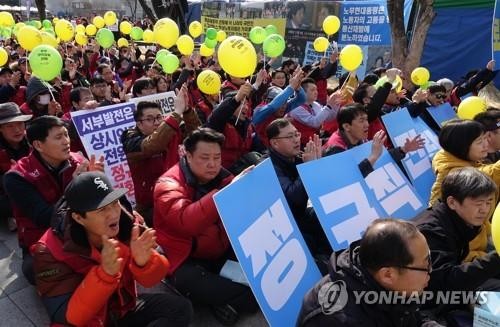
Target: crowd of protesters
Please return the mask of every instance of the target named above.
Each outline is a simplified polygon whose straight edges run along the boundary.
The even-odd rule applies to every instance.
[[[348,326],[400,326],[439,325],[421,318],[416,306],[380,307],[350,303],[336,314],[325,315],[318,300],[318,291],[325,283],[343,279],[348,289],[387,290],[412,293],[428,289],[500,290],[500,257],[491,247],[491,219],[498,200],[500,133],[500,109],[492,107],[472,120],[455,120],[440,128],[424,109],[447,102],[456,107],[464,94],[476,94],[495,77],[494,62],[489,62],[484,69],[472,72],[455,84],[446,78],[430,85],[427,90],[396,90],[393,83],[401,73],[397,68],[378,69],[374,75],[358,76],[352,93],[345,86],[353,78],[343,75],[336,90],[326,82],[337,72],[337,52],[306,68],[289,59],[275,69],[261,60],[254,74],[246,79],[228,75],[220,68],[216,56],[202,57],[195,51],[191,56],[180,56],[182,66],[172,74],[165,74],[155,59],[157,46],[134,43],[127,47],[101,48],[92,38],[86,47],[69,42],[57,47],[65,63],[60,75],[48,84],[31,75],[25,52],[14,38],[0,41],[9,54],[9,63],[0,68],[0,164],[2,177],[1,216],[18,235],[23,254],[23,274],[36,287],[54,325],[187,326],[192,318],[191,302],[210,306],[216,318],[224,324],[235,324],[241,313],[253,313],[259,308],[250,288],[218,274],[227,259],[236,259],[212,196],[219,190],[238,179],[265,158],[270,158],[292,213],[324,277],[305,297],[298,323],[310,326],[337,325]],[[311,206],[296,165],[336,154],[373,139],[371,154],[358,164],[363,176],[368,177],[385,146],[397,162],[425,145],[420,135],[395,148],[388,139],[380,116],[406,107],[413,117],[420,116],[439,135],[440,149],[432,164],[437,177],[428,208],[413,224],[393,219],[378,220],[369,227],[360,242],[354,243],[343,253],[333,252]],[[120,139],[131,171],[137,204],[133,209],[120,189],[114,189],[103,172],[104,160],[86,152],[71,120],[71,112],[126,102],[130,99],[170,91],[176,92],[174,110],[165,117],[156,102],[140,101],[134,114],[136,125],[123,133]],[[206,95],[197,88],[196,75],[209,68],[224,78],[220,94]],[[162,281],[169,286],[164,293],[136,295],[135,282],[150,287]],[[387,80],[381,86],[377,81],[383,77]],[[85,25],[88,19],[82,18],[78,22]]]

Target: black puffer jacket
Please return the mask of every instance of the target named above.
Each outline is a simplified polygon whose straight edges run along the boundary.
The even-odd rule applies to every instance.
[[[362,302],[356,305],[356,298],[353,291],[385,291],[360,264],[357,243],[353,243],[349,249],[340,254],[336,261],[335,252],[330,259],[330,273],[325,276],[306,294],[296,326],[329,326],[358,327],[362,326],[367,327],[403,327],[424,326],[417,308],[416,304],[401,305],[395,304],[369,304]],[[341,306],[345,303],[344,307],[337,311],[324,315],[323,310],[328,311],[328,305],[321,305],[319,298],[326,298],[322,295],[326,290],[328,286],[322,287],[332,281],[341,289],[334,294],[335,304]],[[440,326],[433,322],[427,322],[425,326]]]

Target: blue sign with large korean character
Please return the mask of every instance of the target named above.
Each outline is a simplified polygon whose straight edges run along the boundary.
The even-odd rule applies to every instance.
[[[441,127],[442,127],[444,123],[452,119],[457,118],[457,116],[454,110],[450,104],[450,103],[447,102],[437,107],[431,107],[427,108],[427,110],[436,123]]]
[[[429,201],[431,189],[435,180],[435,176],[432,169],[432,159],[434,155],[440,148],[436,135],[432,131],[420,118],[412,119],[406,108],[382,116],[383,121],[392,142],[396,146],[403,146],[407,139],[412,139],[419,134],[425,139],[425,147],[415,152],[408,153],[402,161],[403,166],[410,180],[424,201]]]
[[[371,142],[370,142],[344,152],[303,164],[298,167],[299,173],[322,226],[332,246],[336,251],[345,248],[351,243],[359,239],[372,221],[378,218],[391,217],[405,219],[411,219],[426,207],[414,188],[408,182],[387,151],[385,150],[375,165],[374,170],[364,178],[359,169],[358,164],[368,156],[371,150]],[[337,167],[333,171],[332,167]]]
[[[365,182],[373,193],[377,202],[380,206],[382,217],[392,217],[402,219],[410,219],[416,216],[427,207],[416,190],[400,169],[388,151],[384,148],[381,156],[379,157],[374,166],[374,171],[364,178]],[[350,150],[356,162],[360,162],[369,156],[371,152],[373,142],[367,142]]]
[[[291,213],[270,159],[267,159],[238,181],[229,185],[214,196],[216,205],[234,250],[254,294],[266,318],[271,326],[294,326],[305,294],[321,277],[316,265],[306,245]]]

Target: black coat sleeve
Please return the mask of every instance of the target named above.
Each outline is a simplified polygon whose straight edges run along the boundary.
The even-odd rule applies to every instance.
[[[378,88],[372,99],[372,101],[366,106],[368,114],[368,118],[369,122],[372,122],[378,118],[381,114],[383,105],[384,105],[387,98],[392,88],[392,84],[387,82],[382,87]]]
[[[218,107],[214,109],[207,122],[205,126],[215,130],[221,133],[223,133],[225,125],[229,120],[233,114],[240,104],[240,102],[236,101],[234,97],[230,97],[221,102]]]

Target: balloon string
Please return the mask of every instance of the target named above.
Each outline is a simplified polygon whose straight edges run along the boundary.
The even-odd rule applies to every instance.
[[[56,101],[55,97],[51,89],[53,87],[47,82],[45,81],[41,82],[47,87],[49,92],[51,96],[53,101]]]
[[[351,73],[350,71],[347,77],[340,88],[341,91],[349,80],[351,76],[352,71]]]
[[[235,125],[236,127],[238,123],[241,115],[242,110],[243,112],[243,107],[246,103],[246,97],[245,97],[242,102],[240,106],[240,111],[239,111]]]
[[[26,72],[29,73],[29,61],[28,59],[29,55],[29,51],[26,51]]]

